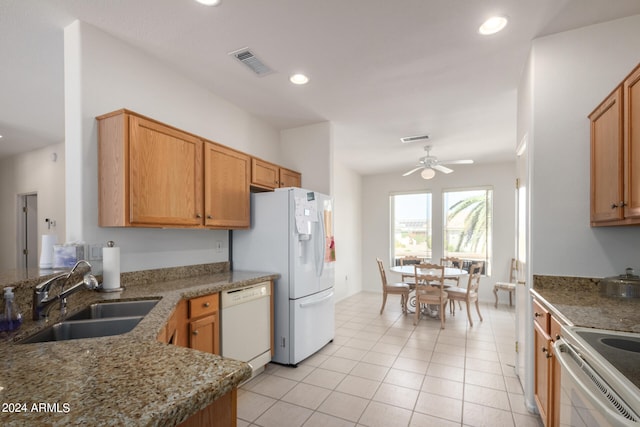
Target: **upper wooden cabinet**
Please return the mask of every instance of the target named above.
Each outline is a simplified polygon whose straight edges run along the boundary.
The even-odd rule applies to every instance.
[[[250,226],[250,199],[249,194],[250,182],[250,156],[217,144],[206,142],[205,147],[205,180],[204,184],[205,192],[204,200],[205,210],[205,222],[206,226],[243,228]]]
[[[279,183],[280,181],[280,187],[301,187],[301,174],[298,172],[283,168],[279,169],[280,178]]]
[[[251,185],[260,189],[272,190],[276,188],[285,187],[301,187],[301,174],[299,173],[256,158],[251,158]]]
[[[119,110],[98,117],[99,195],[99,225],[121,227],[196,227],[219,228],[245,228],[249,226],[249,156],[231,149],[204,140],[194,135],[126,110]]]
[[[591,124],[591,225],[596,226],[640,224],[640,64],[589,116]]]

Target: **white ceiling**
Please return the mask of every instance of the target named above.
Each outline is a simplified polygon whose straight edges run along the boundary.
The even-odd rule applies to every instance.
[[[434,148],[432,154],[443,160],[468,157],[482,163],[513,159],[516,142],[516,88],[533,38],[640,13],[639,0],[320,0],[224,0],[219,7],[206,7],[188,0],[5,0],[0,2],[0,130],[0,158],[64,140],[63,28],[76,19],[85,21],[161,59],[210,90],[281,129],[328,120],[335,124],[335,153],[343,163],[363,174],[410,169],[423,154],[423,143],[401,145],[399,137],[429,133]],[[227,53],[245,47],[249,48],[276,72],[259,78],[232,59]],[[505,14],[510,20],[505,31],[485,38],[476,32],[481,22],[492,14]],[[289,74],[300,70],[312,78],[307,86],[292,86],[288,81]]]

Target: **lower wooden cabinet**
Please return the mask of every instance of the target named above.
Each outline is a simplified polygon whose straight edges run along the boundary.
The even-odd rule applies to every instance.
[[[534,397],[545,427],[554,427],[559,426],[560,374],[560,364],[554,356],[553,347],[553,342],[560,338],[560,323],[535,299],[533,303],[534,323]]]
[[[237,424],[237,389],[235,388],[228,393],[214,401],[210,405],[193,415],[182,423],[177,427],[201,427],[205,426],[212,427],[235,427]]]
[[[219,294],[217,293],[191,299],[188,301],[189,311],[188,325],[189,341],[189,348],[215,354],[220,354],[219,339],[220,331],[219,324]]]
[[[158,340],[165,343],[189,348],[214,354],[220,354],[220,332],[219,309],[219,294],[215,293],[179,302],[171,316],[158,336]]]

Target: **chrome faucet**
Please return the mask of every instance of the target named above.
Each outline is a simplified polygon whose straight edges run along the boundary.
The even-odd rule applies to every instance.
[[[66,298],[84,288],[95,290],[99,288],[99,284],[96,278],[90,273],[91,269],[91,264],[85,260],[81,260],[76,263],[69,273],[64,273],[57,275],[38,285],[34,288],[32,312],[32,316],[33,320],[40,320],[48,317],[48,314],[54,302],[60,301],[60,308],[61,314],[66,313]],[[83,280],[65,291],[64,287],[68,280],[71,276],[82,263],[89,267],[89,271],[84,276]],[[59,281],[62,283],[60,293],[53,297],[49,298],[49,291],[52,285]]]

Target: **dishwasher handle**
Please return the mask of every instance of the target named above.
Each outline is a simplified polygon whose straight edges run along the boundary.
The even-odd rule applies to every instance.
[[[591,368],[567,342],[561,338],[553,343],[554,353],[561,366],[562,375],[567,375],[571,381],[575,383],[588,399],[601,413],[605,413],[615,421],[624,425],[638,425],[638,417],[614,391],[610,389],[607,383],[602,379],[598,373]],[[630,421],[635,424],[629,424]]]

